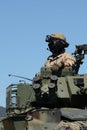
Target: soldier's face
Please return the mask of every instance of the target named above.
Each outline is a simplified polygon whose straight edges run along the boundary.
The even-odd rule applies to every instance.
[[[55,39],[57,40],[52,40],[54,41],[49,42],[48,46],[50,50],[53,54],[60,52],[64,49],[64,45],[61,40]]]

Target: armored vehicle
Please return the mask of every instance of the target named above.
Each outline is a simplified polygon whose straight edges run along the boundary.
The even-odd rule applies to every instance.
[[[85,45],[76,45],[76,49],[74,53],[72,54],[76,57],[76,62],[75,66],[62,68],[63,69],[58,72],[54,73],[51,69],[46,67],[42,67],[39,76],[37,73],[35,76],[32,80],[30,79],[19,76],[14,75],[13,76],[26,79],[31,80],[31,83],[23,83],[21,82],[17,84],[12,84],[7,87],[6,92],[6,110],[7,116],[1,121],[3,125],[3,129],[2,127],[1,130],[50,130],[69,129],[78,130],[82,129],[83,130],[87,130],[87,74],[78,74],[78,73],[80,66],[83,62],[84,57],[87,52],[87,44],[83,44]]]

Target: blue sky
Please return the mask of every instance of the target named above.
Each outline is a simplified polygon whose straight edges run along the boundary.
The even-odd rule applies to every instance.
[[[14,83],[18,83],[19,79],[13,77],[9,77],[8,74],[13,74],[22,76],[27,77],[32,79],[37,72],[41,70],[40,69],[43,65],[47,57],[51,54],[50,52],[46,50],[47,46],[47,44],[45,41],[45,36],[49,34],[51,34],[55,32],[59,32],[65,34],[67,40],[70,44],[68,48],[67,47],[67,52],[72,53],[75,49],[75,45],[78,44],[86,44],[87,42],[87,0],[36,0],[0,0],[0,106],[5,106],[6,90],[6,88],[9,84]],[[87,68],[86,70],[87,62],[86,64],[87,59],[85,59],[85,65],[83,65],[83,69],[79,71],[82,73],[87,73]]]

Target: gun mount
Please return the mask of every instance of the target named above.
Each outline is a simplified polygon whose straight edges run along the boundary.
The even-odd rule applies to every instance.
[[[57,77],[59,76],[55,74],[54,75],[51,69],[46,67],[42,67],[40,71],[40,75],[36,74],[33,80],[21,76],[13,75],[8,75],[11,76],[26,79],[33,82],[30,83],[32,84],[23,82],[25,83],[12,84],[7,87],[6,92],[6,107],[7,117],[1,120],[4,126],[4,130],[43,130],[57,130],[64,129],[64,130],[68,129],[70,130],[75,129],[76,125],[79,129],[82,128],[82,130],[86,130],[87,126],[87,78],[87,74],[81,74],[83,75],[78,74],[78,70],[79,70],[81,64],[83,63],[84,55],[87,54],[87,46],[85,43],[84,45],[80,45],[76,46],[76,51],[72,54],[75,56],[76,60],[75,68],[75,72],[73,72],[70,68],[65,70],[64,72],[64,76]],[[75,124],[72,126],[71,128],[71,124]]]
[[[87,53],[87,44],[82,44],[84,45],[76,45],[76,49],[74,53],[72,54],[75,56],[76,60],[76,63],[75,70],[77,74],[79,70],[81,64],[83,64],[83,61],[81,61],[85,58],[84,57]]]

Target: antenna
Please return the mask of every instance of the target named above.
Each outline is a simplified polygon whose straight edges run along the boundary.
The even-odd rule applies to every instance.
[[[24,79],[31,81],[33,81],[33,80],[28,78],[16,75],[9,74],[8,76],[11,77],[9,76],[16,77]]]

